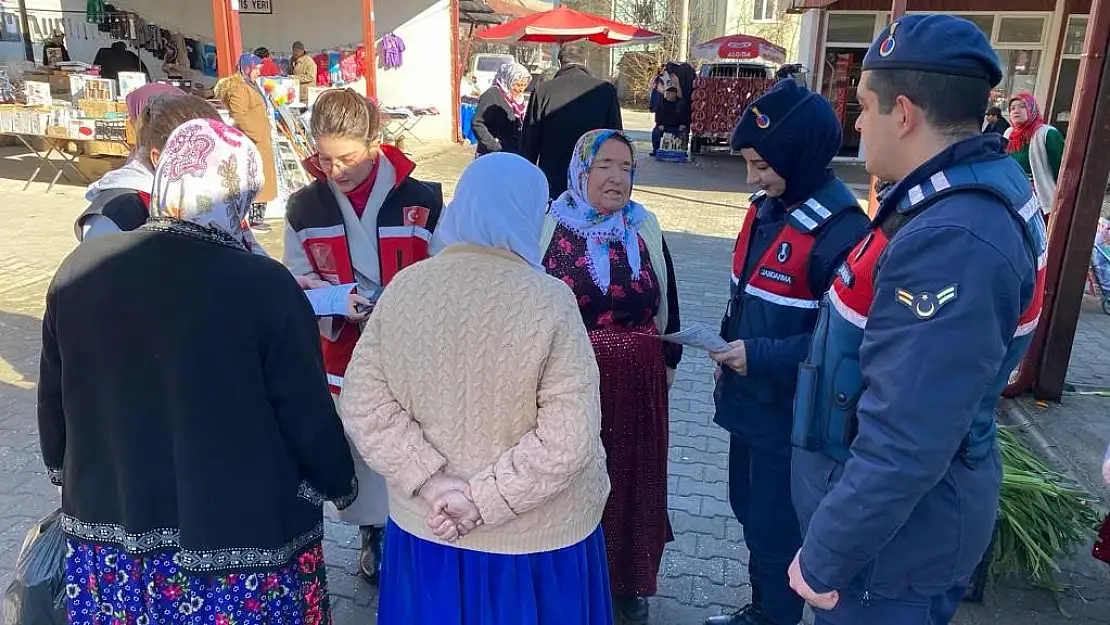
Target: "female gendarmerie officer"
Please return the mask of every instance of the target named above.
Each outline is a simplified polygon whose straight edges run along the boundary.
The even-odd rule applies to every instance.
[[[787,76],[746,110],[732,136],[732,148],[741,152],[748,164],[748,182],[761,189],[753,197],[734,252],[731,299],[722,326],[722,336],[731,343],[733,349],[712,356],[721,366],[716,391],[716,422],[730,432],[729,491],[731,505],[744,530],[750,554],[749,568],[753,602],[736,614],[708,618],[707,625],[795,625],[801,620],[803,601],[789,586],[787,570],[802,542],[798,522],[790,497],[790,421],[799,363],[805,357],[818,315],[818,302],[848,252],[867,231],[868,220],[851,191],[833,173],[829,164],[842,145],[841,125],[829,103]]]

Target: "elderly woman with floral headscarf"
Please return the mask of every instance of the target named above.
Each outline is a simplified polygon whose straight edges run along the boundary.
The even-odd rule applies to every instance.
[[[220,79],[214,90],[215,95],[226,107],[237,128],[253,141],[261,156],[263,177],[263,185],[251,208],[249,221],[252,226],[260,226],[265,215],[266,203],[277,198],[277,173],[271,136],[271,125],[267,104],[257,81],[261,74],[262,59],[249,52],[240,57],[237,74]]]
[[[378,622],[383,624],[530,625],[609,625],[613,617],[600,519],[609,487],[601,441],[598,372],[572,292],[542,271],[539,238],[549,195],[542,171],[515,154],[494,154],[475,160],[461,175],[455,195],[432,239],[437,255],[400,271],[381,296],[352,355],[339,403],[346,432],[361,456],[389,485],[389,515],[380,588]]]
[[[673,539],[667,513],[668,391],[681,356],[681,347],[662,343],[656,336],[680,330],[677,290],[672,262],[658,222],[652,213],[630,198],[635,171],[634,151],[629,138],[616,130],[596,130],[581,136],[572,155],[567,190],[553,202],[541,239],[547,273],[563,280],[574,292],[601,370],[602,440],[606,447],[612,491],[603,518],[615,604],[627,623],[647,623],[647,597],[656,593],[658,571],[665,543]]]
[[[478,140],[476,155],[480,156],[484,154],[501,151],[519,153],[523,119],[527,104],[523,95],[532,79],[530,72],[525,66],[515,62],[502,65],[498,71],[492,86],[484,92],[480,98],[471,127]]]
[[[1009,102],[1011,128],[1008,132],[1008,141],[1006,150],[1019,164],[1033,183],[1035,193],[1046,216],[1050,214],[1054,207],[1056,187],[1065,143],[1063,135],[1055,128],[1047,124],[1041,114],[1040,109],[1033,95],[1027,92],[1022,92],[1012,97]]]
[[[60,525],[66,538],[65,587],[69,624],[98,625],[105,622],[168,625],[300,623],[322,625],[330,621],[322,547],[322,503],[327,499],[344,508],[355,498],[357,486],[348,444],[328,391],[313,310],[292,275],[277,262],[248,252],[253,243],[241,223],[262,183],[259,153],[242,133],[213,119],[189,120],[170,135],[154,176],[150,221],[134,230],[82,243],[60,266],[47,293],[38,394],[38,418],[42,455],[51,480],[62,488]]]

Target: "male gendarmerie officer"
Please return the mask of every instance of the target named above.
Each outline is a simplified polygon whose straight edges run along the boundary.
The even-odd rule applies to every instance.
[[[790,499],[790,423],[798,366],[808,350],[817,316],[819,301],[848,252],[867,232],[868,220],[851,191],[833,174],[829,164],[842,145],[841,126],[829,102],[801,86],[786,73],[777,85],[753,103],[736,126],[731,143],[747,160],[748,182],[760,188],[753,198],[735,248],[730,303],[722,325],[722,336],[732,343],[732,349],[712,356],[722,365],[715,395],[716,422],[731,433],[729,468],[729,497],[734,512],[744,528],[748,548],[752,603],[737,614],[709,618],[706,625],[796,625],[802,618],[803,600],[790,589],[787,570],[801,543],[799,524]]]
[[[858,94],[863,111],[856,124],[863,137],[868,170],[879,178],[900,181],[884,194],[871,231],[849,255],[827,296],[809,356],[800,371],[794,423],[793,496],[803,527],[804,543],[790,570],[791,584],[815,609],[817,625],[949,624],[972,573],[988,548],[996,517],[1002,467],[995,442],[994,408],[1008,377],[1027,348],[1040,311],[1046,234],[1039,206],[1021,169],[1001,151],[1000,136],[979,134],[990,91],[1002,78],[998,58],[978,26],[951,15],[913,15],[896,20],[884,30],[865,56]]]

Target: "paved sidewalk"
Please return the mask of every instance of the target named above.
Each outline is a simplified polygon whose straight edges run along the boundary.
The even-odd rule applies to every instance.
[[[7,169],[14,165],[0,155],[0,228],[5,235],[0,251],[0,503],[0,586],[6,584],[26,527],[57,505],[57,494],[48,482],[39,457],[34,397],[43,296],[51,274],[75,243],[71,223],[83,207],[82,189],[60,186],[49,197],[38,184],[23,194]],[[747,553],[741,531],[727,503],[727,437],[712,424],[711,367],[706,356],[691,351],[681,365],[671,401],[670,508],[676,538],[665,554],[659,597],[653,601],[653,623],[660,625],[699,625],[706,616],[736,609],[750,598],[746,567]],[[731,253],[745,198],[742,164],[735,159],[709,157],[693,165],[668,165],[646,160],[639,172],[637,198],[657,212],[676,263],[683,320],[717,325],[726,299]],[[1083,625],[1107,622],[1105,610],[1099,615],[1067,602],[1074,618],[1057,615],[1051,597],[1042,592],[1004,587],[992,591],[985,606],[968,606],[956,621],[962,625]],[[373,624],[375,591],[356,576],[357,531],[329,521],[326,551],[337,625]],[[458,146],[422,159],[416,175],[445,182],[445,193],[449,198],[460,170],[472,159],[470,149]],[[1079,557],[1067,572],[1089,596],[1098,596],[1090,589],[1109,586]],[[280,223],[273,223],[274,230],[259,237],[272,255],[280,255]],[[1088,331],[1096,336],[1108,336],[1101,319],[1093,318]],[[1100,364],[1091,356],[1082,370],[1088,372]]]

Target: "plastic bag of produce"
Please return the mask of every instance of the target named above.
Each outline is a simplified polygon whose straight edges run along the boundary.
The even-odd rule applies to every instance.
[[[1105,562],[1110,563],[1110,515],[1109,513],[1104,521],[1100,532],[1096,540],[1091,554],[1096,558]],[[1107,448],[1102,467],[1102,475],[1107,484],[1110,484],[1110,447]]]
[[[1110,484],[1110,446],[1108,446],[1107,451],[1104,457],[1104,462],[1102,468],[1102,475],[1107,484]]]
[[[60,524],[61,511],[57,510],[41,520],[28,532],[18,557],[12,581],[4,593],[3,604],[3,625],[63,625],[68,621],[64,594],[65,540]]]

